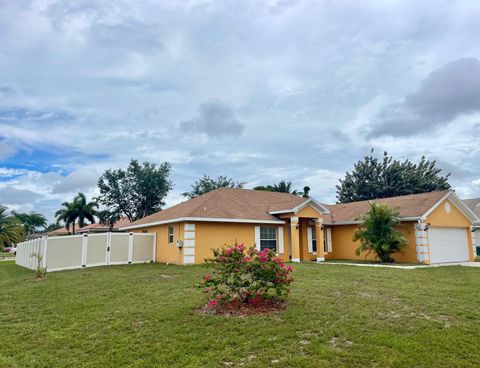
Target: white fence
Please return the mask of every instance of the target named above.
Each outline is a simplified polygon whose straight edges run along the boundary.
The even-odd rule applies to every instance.
[[[37,268],[37,258],[31,255],[36,253],[42,255],[42,267],[46,268],[47,272],[95,266],[151,262],[155,261],[155,234],[143,233],[102,233],[98,234],[89,234],[53,237],[44,237],[17,244],[16,264],[33,270]]]

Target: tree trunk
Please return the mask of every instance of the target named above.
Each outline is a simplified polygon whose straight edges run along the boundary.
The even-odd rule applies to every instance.
[[[75,235],[75,221],[73,224],[73,230],[72,235]]]

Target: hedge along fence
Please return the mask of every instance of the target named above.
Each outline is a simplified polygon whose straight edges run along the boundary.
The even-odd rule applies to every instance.
[[[156,239],[155,234],[141,233],[112,233],[108,233],[76,235],[55,237],[44,237],[22,242],[17,245],[16,264],[33,270],[37,269],[37,258],[32,254],[40,254],[42,258],[42,267],[46,268],[47,272],[98,266],[137,263],[153,262],[155,258],[155,248]]]

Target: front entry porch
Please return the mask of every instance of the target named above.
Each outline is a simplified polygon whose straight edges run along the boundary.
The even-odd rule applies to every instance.
[[[316,261],[320,262],[325,261],[325,230],[323,224],[323,218],[299,217],[293,216],[286,219],[289,230],[290,256],[291,262],[310,261]]]

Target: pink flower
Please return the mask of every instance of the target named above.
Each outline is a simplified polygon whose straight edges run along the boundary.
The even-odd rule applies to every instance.
[[[203,279],[206,281],[207,281],[211,280],[211,276],[209,274],[205,274],[207,275],[204,275]]]
[[[225,261],[225,257],[223,256],[221,256],[218,258],[219,262],[224,262]]]
[[[245,248],[244,244],[239,244],[241,245],[238,245],[236,249],[237,249],[237,251],[243,252]]]
[[[288,266],[287,269],[288,272],[292,272],[293,269],[292,266]]]
[[[216,307],[218,302],[215,300],[210,300],[207,305],[209,309],[210,308],[214,308]]]
[[[248,256],[246,256],[243,258],[243,262],[250,262],[251,260],[252,259]]]
[[[267,262],[268,260],[268,255],[264,252],[263,251],[259,253],[259,258],[260,262]]]
[[[226,255],[229,256],[233,253],[233,248],[228,248],[226,251]]]

